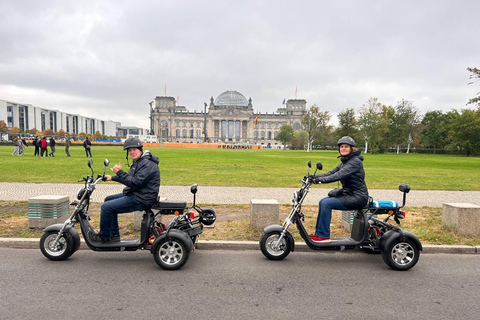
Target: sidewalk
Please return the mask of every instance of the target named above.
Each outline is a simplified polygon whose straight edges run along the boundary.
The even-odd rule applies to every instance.
[[[203,186],[199,185],[197,196],[197,203],[206,204],[249,204],[251,199],[275,199],[281,204],[290,204],[294,193],[299,188],[268,188]],[[31,197],[42,195],[68,195],[71,200],[75,199],[77,192],[83,184],[60,184],[44,183],[40,184],[24,183],[12,183],[0,182],[0,200],[26,201]],[[442,203],[472,203],[480,206],[480,191],[446,191],[412,190],[407,195],[406,207],[421,207],[425,206],[436,207],[442,207]],[[193,199],[189,186],[160,186],[161,199],[184,201],[191,203]],[[92,198],[93,202],[101,202],[108,195],[122,192],[124,185],[105,183],[97,186]],[[368,193],[376,200],[393,200],[402,201],[402,194],[398,189],[390,190],[370,189]],[[325,189],[315,186],[310,189],[310,193],[304,201],[304,205],[318,205],[318,201],[327,195],[330,189]]]

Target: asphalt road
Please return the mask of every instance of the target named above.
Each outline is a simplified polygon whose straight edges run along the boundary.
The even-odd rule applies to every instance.
[[[0,319],[167,319],[360,319],[477,319],[480,311],[478,296],[480,289],[480,255],[423,254],[414,268],[406,272],[393,271],[384,264],[380,256],[361,253],[340,253],[294,252],[282,261],[269,261],[258,251],[196,250],[182,270],[166,271],[158,267],[149,252],[98,253],[86,250],[77,251],[68,261],[53,262],[46,259],[39,250],[13,249],[0,248]]]

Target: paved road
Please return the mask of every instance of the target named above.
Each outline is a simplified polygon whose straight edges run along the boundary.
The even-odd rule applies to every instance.
[[[291,203],[293,192],[299,190],[295,188],[261,188],[239,187],[222,187],[200,186],[197,195],[197,202],[207,204],[249,204],[251,199],[275,199],[282,204],[287,204]],[[27,200],[31,197],[42,195],[68,195],[70,199],[74,199],[78,190],[83,185],[77,184],[54,184],[44,183],[40,184],[22,183],[12,183],[0,182],[0,200]],[[435,191],[413,190],[407,195],[407,207],[420,207],[424,206],[441,207],[443,203],[471,203],[480,205],[480,191]],[[161,197],[166,199],[192,202],[192,197],[189,186],[161,186],[160,191]],[[121,192],[124,187],[120,184],[99,184],[93,196],[93,202],[102,202],[107,195]],[[369,189],[370,195],[377,200],[393,200],[402,201],[402,193],[397,190],[387,190]],[[329,189],[323,189],[316,187],[310,188],[310,193],[304,203],[308,205],[317,205],[319,200],[327,195]]]
[[[52,262],[43,257],[39,250],[0,249],[0,319],[138,319],[275,319],[422,319],[426,320],[477,319],[480,311],[478,296],[480,285],[480,255],[423,254],[418,264],[408,272],[394,271],[385,266],[380,256],[357,253],[345,253],[293,252],[283,261],[269,261],[258,251],[195,251],[182,270],[168,272],[159,268],[149,252],[98,253],[85,250],[77,251],[68,261]]]

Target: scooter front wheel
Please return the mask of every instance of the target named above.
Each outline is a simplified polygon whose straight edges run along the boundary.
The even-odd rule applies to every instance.
[[[268,259],[273,260],[281,260],[285,258],[290,253],[291,249],[291,243],[287,239],[283,238],[279,241],[281,233],[278,231],[274,231],[263,234],[260,240],[260,247],[262,252]]]
[[[407,270],[411,268],[417,263],[419,258],[420,252],[417,246],[410,240],[407,239],[403,241],[393,241],[382,253],[382,257],[384,261],[387,265],[393,269],[403,271]]]
[[[70,234],[64,233],[59,239],[55,245],[55,240],[59,232],[54,231],[50,231],[43,234],[40,240],[40,249],[44,256],[51,260],[55,261],[59,261],[68,259],[74,252],[74,241]]]
[[[164,238],[155,248],[154,256],[156,263],[162,268],[168,270],[175,270],[181,268],[187,261],[189,257],[189,252],[186,248],[186,246],[182,240],[178,239],[168,239]]]

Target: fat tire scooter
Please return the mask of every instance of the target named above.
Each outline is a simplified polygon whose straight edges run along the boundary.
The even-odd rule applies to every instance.
[[[45,257],[54,261],[66,260],[80,248],[80,235],[74,227],[78,223],[87,246],[94,251],[125,251],[148,250],[152,253],[157,264],[164,269],[173,270],[181,268],[188,260],[190,252],[195,248],[196,242],[203,229],[203,225],[212,224],[216,218],[216,212],[211,208],[201,208],[195,204],[195,196],[198,188],[196,184],[192,185],[191,190],[194,196],[193,206],[187,206],[185,201],[159,201],[151,208],[147,208],[143,213],[141,225],[140,239],[123,239],[119,241],[100,242],[91,240],[91,237],[95,232],[89,222],[90,218],[88,211],[90,200],[98,182],[105,181],[105,170],[109,163],[107,158],[104,162],[104,174],[94,179],[94,174],[91,158],[87,164],[93,173],[80,181],[85,182],[85,186],[78,191],[77,199],[70,204],[76,207],[67,220],[62,224],[56,224],[49,226],[43,230],[44,232],[40,240],[40,248]],[[157,219],[161,215],[176,215],[167,227]],[[194,210],[199,214],[196,216]]]
[[[400,184],[399,189],[403,194],[403,203],[400,207],[395,201],[373,201],[371,198],[367,207],[356,210],[350,237],[340,238],[332,238],[330,242],[316,242],[311,239],[303,225],[304,217],[301,207],[312,183],[312,177],[308,174],[302,181],[302,186],[299,191],[295,192],[292,202],[292,210],[282,225],[271,225],[266,227],[260,239],[260,248],[263,254],[270,260],[283,260],[295,248],[294,239],[288,228],[296,223],[300,236],[311,250],[334,250],[338,251],[351,250],[358,248],[375,253],[381,253],[384,261],[389,267],[395,270],[408,270],[416,264],[422,250],[422,245],[416,236],[409,232],[401,229],[400,219],[405,218],[405,213],[399,209],[405,206],[406,195],[410,190],[409,184]],[[317,162],[315,173],[323,168],[321,162]],[[388,221],[393,218],[398,226],[391,225]],[[379,220],[378,216],[384,214],[388,216],[383,220]],[[308,161],[309,172],[311,167],[311,161]],[[385,202],[390,202],[391,206],[385,206]]]

